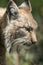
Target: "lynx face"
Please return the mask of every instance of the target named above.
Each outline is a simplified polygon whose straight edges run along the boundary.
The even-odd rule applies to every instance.
[[[5,39],[5,47],[6,47],[7,51],[10,51],[11,48],[12,48],[13,45],[15,47],[15,45],[19,45],[22,44],[25,45],[26,44],[26,45],[32,45],[32,44],[37,42],[36,33],[35,33],[35,30],[37,29],[37,24],[32,15],[29,5],[26,4],[26,3],[21,4],[18,8],[17,5],[14,3],[14,1],[11,0],[11,2],[9,3],[5,14],[3,17],[6,17],[6,19],[5,18],[3,19],[4,20],[4,22],[2,21],[1,27],[3,31],[3,34],[4,34],[4,39]],[[5,15],[7,15],[5,16]],[[8,22],[10,22],[8,23]],[[25,4],[25,5],[24,4]],[[16,12],[16,13],[15,13]],[[4,26],[3,26],[4,25]]]

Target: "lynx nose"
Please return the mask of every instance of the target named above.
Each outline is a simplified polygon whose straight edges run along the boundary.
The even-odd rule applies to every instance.
[[[37,43],[37,39],[36,34],[33,30],[33,32],[31,32],[31,41],[33,44]]]
[[[36,36],[35,38],[31,38],[31,40],[33,44],[37,43],[37,41]]]

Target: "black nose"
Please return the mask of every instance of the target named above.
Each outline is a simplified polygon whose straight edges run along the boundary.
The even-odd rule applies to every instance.
[[[31,43],[37,45],[37,44],[36,40],[35,42],[33,42]]]
[[[31,40],[32,44],[36,44],[37,43],[37,39],[32,40],[31,38]]]

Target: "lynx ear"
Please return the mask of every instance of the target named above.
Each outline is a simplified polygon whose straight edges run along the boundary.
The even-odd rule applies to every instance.
[[[7,7],[7,13],[9,17],[9,19],[16,19],[18,14],[18,8],[14,1],[12,0],[10,0]]]
[[[32,10],[31,4],[29,0],[24,0],[24,2],[18,7],[26,7],[24,8],[28,7],[30,10],[31,12]]]

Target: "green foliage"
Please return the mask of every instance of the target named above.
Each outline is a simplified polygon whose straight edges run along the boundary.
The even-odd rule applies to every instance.
[[[6,7],[6,6],[8,2],[8,0],[0,0],[0,7]]]

